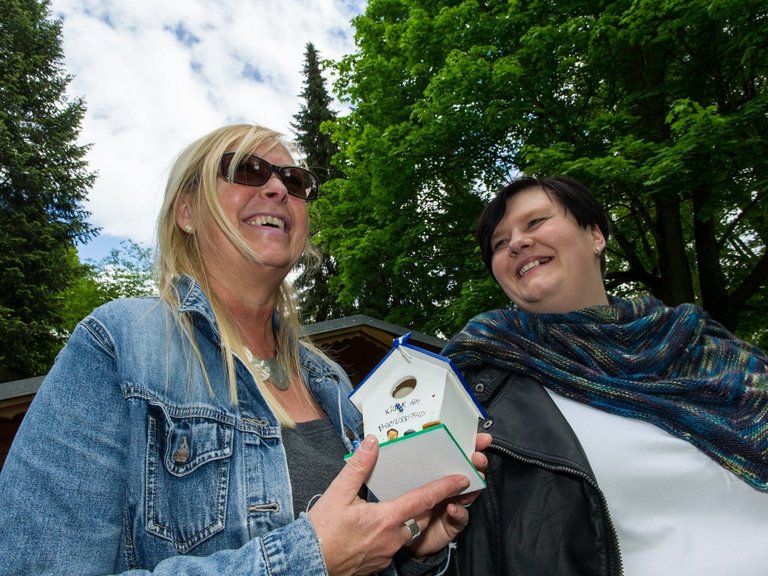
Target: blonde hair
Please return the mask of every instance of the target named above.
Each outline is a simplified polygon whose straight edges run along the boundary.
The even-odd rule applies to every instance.
[[[180,300],[176,285],[178,278],[185,273],[199,283],[210,302],[216,322],[220,330],[222,355],[227,369],[230,397],[233,403],[237,403],[237,392],[234,355],[239,356],[250,369],[249,363],[245,359],[245,347],[233,320],[212,289],[205,272],[197,234],[187,234],[179,228],[176,219],[176,203],[182,194],[187,194],[194,228],[205,206],[221,230],[244,257],[256,262],[261,261],[260,256],[252,250],[237,229],[225,216],[218,199],[217,182],[221,157],[226,152],[234,152],[233,167],[257,148],[263,151],[279,146],[283,146],[296,161],[298,154],[296,149],[281,133],[259,126],[240,124],[220,127],[192,143],[180,153],[171,169],[157,226],[158,250],[156,265],[160,298],[168,302],[174,311],[179,308]],[[280,362],[285,373],[301,376],[299,357],[299,341],[303,334],[296,303],[296,294],[292,286],[284,280],[279,289],[275,308],[280,319],[275,336]],[[258,373],[251,369],[263,395],[282,425],[293,426],[293,421],[271,393]],[[212,388],[195,339],[192,324],[185,315],[176,319],[184,328],[211,393]],[[320,253],[307,238],[303,258],[306,265],[316,265],[320,259]]]

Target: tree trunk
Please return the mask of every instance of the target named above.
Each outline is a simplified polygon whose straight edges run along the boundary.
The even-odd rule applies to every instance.
[[[655,194],[656,216],[657,243],[659,254],[659,261],[662,293],[658,295],[667,305],[673,306],[686,302],[695,302],[695,297],[692,284],[692,279],[685,251],[685,240],[681,224],[680,209],[680,201],[676,194],[665,192]]]

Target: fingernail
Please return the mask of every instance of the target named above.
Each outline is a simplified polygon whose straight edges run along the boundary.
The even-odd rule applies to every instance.
[[[360,450],[366,452],[370,452],[376,442],[376,437],[372,435],[368,435],[363,441],[360,446]]]

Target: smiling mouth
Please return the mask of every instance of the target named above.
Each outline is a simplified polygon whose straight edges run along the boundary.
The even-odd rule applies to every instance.
[[[247,221],[247,224],[257,226],[262,226],[284,230],[285,228],[285,221],[279,218],[271,216],[258,216],[254,218]]]
[[[521,277],[530,270],[542,264],[549,262],[552,259],[548,258],[541,258],[543,259],[538,259],[527,263],[520,268],[518,272],[518,276]]]

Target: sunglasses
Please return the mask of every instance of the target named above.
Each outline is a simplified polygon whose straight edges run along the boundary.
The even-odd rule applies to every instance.
[[[313,172],[303,168],[294,166],[281,167],[274,165],[255,155],[245,156],[234,169],[230,180],[231,163],[235,153],[223,153],[220,164],[221,175],[226,181],[248,186],[260,186],[265,184],[270,178],[273,172],[277,174],[290,195],[300,198],[308,202],[318,197],[319,179]]]

